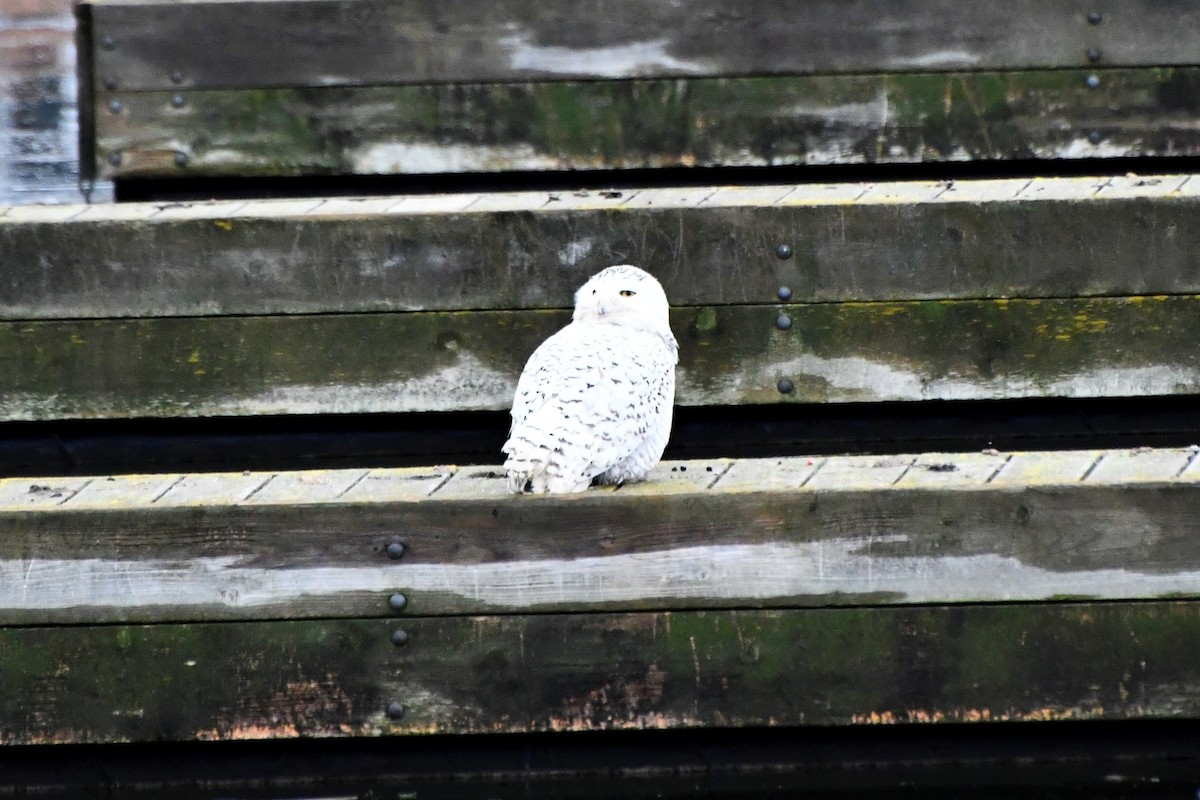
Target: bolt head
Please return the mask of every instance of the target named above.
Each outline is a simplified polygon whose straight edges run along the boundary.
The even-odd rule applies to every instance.
[[[792,380],[785,378],[778,380],[777,388],[779,392],[783,394],[790,394],[795,390],[795,386]]]
[[[793,250],[791,246],[787,244],[779,244],[776,249],[776,254],[779,259],[784,260],[791,258],[793,254]]]
[[[405,708],[399,701],[393,701],[386,707],[386,714],[390,719],[397,720],[401,719],[405,713]]]
[[[170,76],[170,80],[176,84],[182,83],[184,76],[183,72],[180,70],[173,70]]]
[[[1087,51],[1086,56],[1089,62],[1095,63],[1101,61],[1102,54],[1100,50],[1096,48],[1089,48]]]
[[[121,152],[112,152],[109,156],[108,161],[110,165],[114,166],[118,166],[122,163],[123,159]]]
[[[115,40],[110,36],[104,36],[101,41],[101,47],[105,50],[114,50],[116,46]]]
[[[403,630],[397,629],[391,635],[391,640],[394,645],[399,646],[405,645],[409,641],[409,636],[407,632]]]
[[[176,108],[182,108],[186,103],[185,99],[182,95],[176,94],[171,97],[171,105]]]
[[[1100,144],[1102,140],[1102,136],[1099,131],[1091,131],[1088,135],[1088,140],[1092,145],[1096,145]]]
[[[397,592],[389,596],[388,601],[389,608],[394,611],[403,611],[406,607],[408,602],[406,596],[402,593]]]
[[[1089,23],[1095,25],[1100,23],[1103,18],[1101,12],[1097,10],[1093,10],[1087,13],[1087,19]]]
[[[1095,89],[1099,87],[1101,82],[1099,76],[1095,74],[1090,74],[1092,75],[1088,75],[1085,82],[1087,87],[1091,89]]]
[[[122,102],[118,99],[115,98],[109,101],[108,106],[109,111],[115,114],[120,112],[122,110],[123,106]]]
[[[786,314],[780,314],[776,321],[776,326],[779,330],[784,331],[789,330],[792,326],[792,319]]]
[[[403,543],[399,541],[393,541],[387,545],[385,549],[387,556],[391,559],[396,560],[401,558],[405,551],[405,547]]]
[[[116,79],[111,76],[106,76],[102,78],[102,84],[105,90],[112,91],[116,90],[118,86]]]
[[[787,301],[791,299],[792,295],[792,290],[786,286],[781,286],[777,291],[777,297],[782,301]]]

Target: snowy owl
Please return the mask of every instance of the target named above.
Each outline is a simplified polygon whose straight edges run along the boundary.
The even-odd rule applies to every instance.
[[[672,417],[678,347],[669,326],[667,297],[658,281],[648,273],[631,265],[616,265],[598,272],[577,291],[572,322],[542,343],[530,357],[519,379],[512,409],[512,427],[503,451],[508,455],[504,466],[510,491],[542,493],[580,492],[589,487],[597,477],[602,484],[641,481],[660,459],[668,439]]]

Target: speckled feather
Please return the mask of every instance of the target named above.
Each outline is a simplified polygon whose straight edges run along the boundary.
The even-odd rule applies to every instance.
[[[575,492],[586,490],[597,478],[602,484],[641,481],[659,460],[669,437],[674,398],[677,345],[669,327],[667,299],[656,279],[636,267],[621,265],[602,270],[577,291],[574,321],[542,343],[530,357],[519,380],[512,410],[513,427],[503,450],[508,455],[505,465],[510,491]]]

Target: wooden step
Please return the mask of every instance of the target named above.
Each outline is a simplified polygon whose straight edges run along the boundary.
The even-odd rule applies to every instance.
[[[1200,595],[1199,550],[1187,521],[1198,512],[1196,449],[951,454],[672,462],[661,464],[648,482],[566,496],[513,496],[496,467],[448,467],[272,473],[182,474],[0,480],[0,624],[389,616],[388,596],[399,591],[408,599],[404,614],[441,615],[689,608],[804,607],[1052,600],[1066,598],[1141,599]]]
[[[1200,150],[1192,98],[1200,81],[1200,19],[1173,6],[1139,0],[1100,10],[1069,0],[1001,6],[983,1],[922,0],[891,8],[865,2],[786,3],[763,16],[729,0],[695,0],[671,4],[634,0],[563,10],[526,2],[464,2],[448,14],[436,4],[379,0],[320,0],[225,3],[105,0],[83,4],[85,86],[92,91],[83,161],[103,177],[393,174],[601,169],[676,166],[751,166],[1196,155]]]
[[[37,419],[507,409],[521,367],[538,342],[565,322],[574,289],[594,272],[614,262],[634,262],[660,277],[674,306],[672,324],[681,344],[678,402],[690,405],[1032,397],[1118,397],[1193,393],[1200,389],[1200,365],[1189,343],[1200,336],[1197,312],[1200,181],[1188,175],[1142,177],[740,187],[97,206],[0,208],[0,242],[11,277],[0,301],[0,418]]]
[[[1200,510],[1196,448],[665,463],[647,483],[568,496],[511,496],[490,467],[208,475],[153,475],[0,481],[0,703],[0,743],[24,743],[271,738],[427,733],[1193,717],[1200,713],[1199,576],[1193,522]]]

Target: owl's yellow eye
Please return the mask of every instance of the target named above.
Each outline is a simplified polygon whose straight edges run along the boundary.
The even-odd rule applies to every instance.
[[[624,297],[633,297],[636,293],[635,291],[626,289],[627,290],[622,290],[618,293]]]

